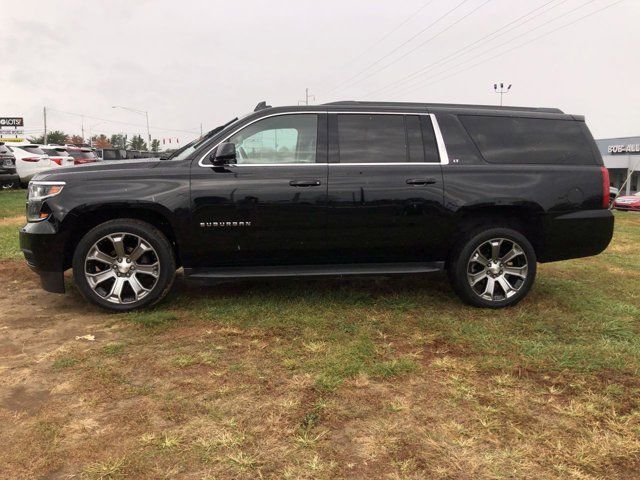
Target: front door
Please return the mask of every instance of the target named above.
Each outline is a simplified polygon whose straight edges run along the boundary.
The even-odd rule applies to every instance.
[[[192,229],[196,245],[192,268],[207,268],[219,266],[308,264],[320,262],[325,249],[327,178],[326,147],[326,115],[300,112],[266,117],[248,124],[225,140],[236,145],[237,163],[224,167],[202,166],[194,163],[191,182]]]
[[[329,171],[328,247],[334,259],[344,263],[428,262],[440,260],[444,240],[443,179],[438,148],[430,115],[334,113],[329,115],[330,156]]]

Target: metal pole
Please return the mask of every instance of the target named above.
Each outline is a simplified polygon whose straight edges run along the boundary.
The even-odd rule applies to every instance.
[[[82,115],[81,118],[81,125],[82,139],[82,143],[85,143],[84,126],[84,115]]]
[[[148,111],[145,111],[147,128],[148,138],[148,144],[147,148],[149,152],[151,148],[151,138],[149,126]]]
[[[44,143],[45,145],[48,144],[47,139],[48,139],[47,130],[47,121],[46,106],[43,107],[44,127]]]

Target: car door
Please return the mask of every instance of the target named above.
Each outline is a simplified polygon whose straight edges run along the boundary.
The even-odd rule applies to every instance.
[[[321,263],[325,251],[327,176],[326,115],[321,113],[290,112],[267,116],[248,123],[224,140],[236,146],[236,163],[220,167],[211,166],[207,157],[192,167],[191,195],[193,235],[196,242],[193,266],[204,268],[229,265],[276,265]]]
[[[444,241],[443,180],[440,155],[431,116],[426,114],[368,113],[330,113],[329,118],[330,147],[327,242],[329,251],[333,258],[342,263],[408,262],[441,260],[441,252]]]

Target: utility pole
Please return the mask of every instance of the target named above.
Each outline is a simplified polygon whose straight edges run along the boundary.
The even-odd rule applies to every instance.
[[[47,117],[46,106],[44,106],[43,109],[44,129],[44,143],[45,145],[48,144],[47,139],[48,138],[47,131]]]
[[[200,138],[204,137],[203,136],[203,127],[201,122],[200,124]]]
[[[509,93],[512,87],[510,83],[506,89],[504,83],[500,83],[499,86],[501,88],[498,88],[498,84],[494,84],[494,90],[495,92],[500,94],[500,105],[502,108],[503,104],[503,97],[504,95]]]
[[[82,141],[83,145],[85,143],[84,126],[84,115],[81,115],[81,127],[82,137]]]
[[[309,92],[309,88],[306,88],[305,91],[305,99],[298,102],[298,106],[299,105],[302,103],[307,106],[309,105],[309,100],[312,99],[313,99],[314,102],[316,99],[314,95],[310,95]]]

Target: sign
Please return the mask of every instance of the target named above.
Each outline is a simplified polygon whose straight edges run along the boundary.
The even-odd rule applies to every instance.
[[[11,127],[13,128],[22,127],[24,126],[24,122],[23,117],[0,117],[0,129],[5,128]]]
[[[608,145],[608,152],[610,155],[631,154],[640,154],[640,144],[631,144],[625,145]]]
[[[0,129],[0,136],[5,135],[13,135],[11,136],[19,135],[23,135],[24,133],[24,129],[5,129],[7,130]]]

